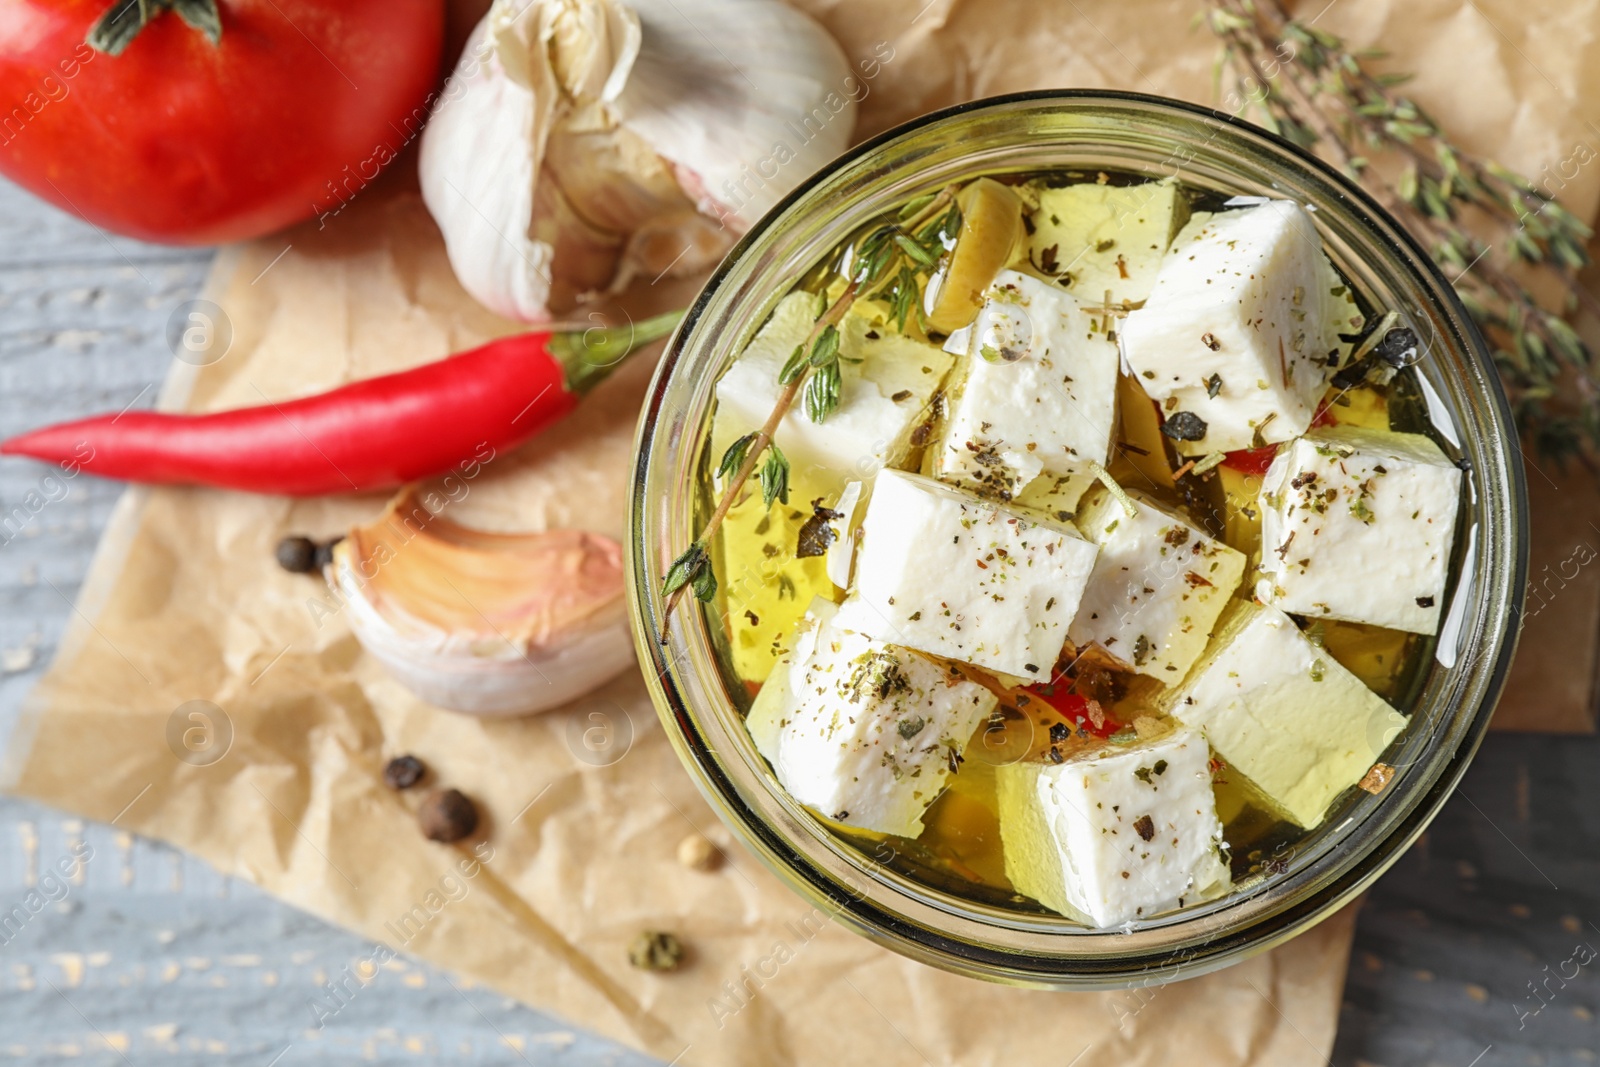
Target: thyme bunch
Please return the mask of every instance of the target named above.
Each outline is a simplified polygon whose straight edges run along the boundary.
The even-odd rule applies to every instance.
[[[708,603],[718,590],[709,545],[752,474],[757,472],[765,506],[788,501],[790,464],[773,439],[783,418],[799,397],[808,418],[819,425],[838,409],[842,384],[839,324],[857,299],[879,298],[888,303],[898,331],[903,332],[913,312],[922,320],[921,277],[932,273],[961,226],[962,214],[955,200],[957,187],[949,186],[906,203],[890,221],[876,226],[846,250],[838,266],[837,278],[846,281],[842,292],[830,302],[826,284],[818,294],[813,327],[805,342],[795,347],[778,374],[778,398],[762,427],[733,441],[719,461],[717,475],[727,481],[724,492],[697,539],[672,562],[662,580],[663,607],[660,640],[665,643],[671,616],[686,590]]]
[[[1522,435],[1541,455],[1562,463],[1572,458],[1600,471],[1600,387],[1591,350],[1565,318],[1578,311],[1600,315],[1600,301],[1580,282],[1592,230],[1558,203],[1552,190],[1459,147],[1427,112],[1400,91],[1410,75],[1372,72],[1367,65],[1385,56],[1381,50],[1353,50],[1334,34],[1291,18],[1279,0],[1206,0],[1200,17],[1223,44],[1217,78],[1229,72],[1248,116],[1286,139],[1323,157],[1362,185],[1426,248],[1453,284],[1465,308],[1488,341]],[[1556,310],[1545,306],[1530,290],[1540,276],[1554,280],[1560,296]]]

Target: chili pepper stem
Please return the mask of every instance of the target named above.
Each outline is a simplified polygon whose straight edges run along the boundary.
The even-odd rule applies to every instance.
[[[670,334],[683,319],[686,311],[679,309],[634,322],[630,320],[626,326],[579,328],[552,333],[547,347],[550,355],[562,365],[567,389],[583,396],[612,372],[628,356],[643,346]]]

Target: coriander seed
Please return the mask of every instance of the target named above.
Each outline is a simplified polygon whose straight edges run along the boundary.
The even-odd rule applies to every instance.
[[[695,870],[706,872],[712,871],[720,865],[722,858],[721,852],[714,843],[699,833],[692,833],[682,839],[677,848],[677,859],[682,866]]]

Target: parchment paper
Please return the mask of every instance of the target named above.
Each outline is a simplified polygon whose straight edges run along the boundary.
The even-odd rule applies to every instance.
[[[1214,976],[1107,995],[1014,991],[934,971],[877,948],[807,907],[742,852],[714,874],[683,869],[672,856],[678,839],[695,829],[729,844],[672,754],[637,676],[626,676],[563,711],[516,721],[477,721],[420,705],[364,656],[319,582],[279,571],[271,547],[286,531],[328,536],[380,509],[379,497],[298,501],[173,489],[129,492],[115,513],[66,638],[8,750],[10,790],[180,846],[298,906],[374,939],[373,957],[405,950],[666,1059],[698,1064],[1323,1064],[1332,1045],[1353,917],[1347,912],[1285,946]],[[232,323],[231,348],[203,370],[179,364],[161,400],[166,407],[208,411],[308,393],[348,379],[419,363],[514,329],[476,306],[454,284],[438,236],[403,174],[382,180],[336,219],[224,253],[208,292]],[[889,40],[895,52],[864,102],[862,134],[958,98],[1033,86],[1116,85],[1204,98],[1213,45],[1181,2],[907,5],[811,3],[856,58]],[[1532,168],[1574,133],[1580,114],[1546,94],[1593,104],[1577,83],[1591,36],[1552,34],[1540,43],[1539,65],[1570,79],[1549,85],[1466,4],[1409,5],[1403,27],[1382,2],[1335,0],[1327,25],[1395,45],[1404,62],[1441,65],[1426,104],[1467,126],[1510,162]],[[509,528],[579,526],[621,536],[623,487],[639,399],[651,370],[647,358],[621,371],[558,430],[442,489],[457,521]],[[390,792],[379,780],[384,760],[405,751],[426,759],[437,783],[469,791],[486,817],[478,835],[457,847],[426,843],[414,827],[415,795]],[[626,945],[643,928],[675,930],[691,949],[687,967],[672,976],[645,975],[626,964]],[[1533,24],[1528,3],[1478,8],[1513,33]],[[1457,80],[1467,54],[1498,74]],[[1596,185],[1588,179],[1571,202],[1589,211]],[[1464,98],[1515,123],[1482,122]]]

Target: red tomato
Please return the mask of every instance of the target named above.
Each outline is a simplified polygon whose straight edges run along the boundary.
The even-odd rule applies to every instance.
[[[1026,690],[1040,697],[1076,728],[1093,736],[1103,738],[1117,732],[1122,726],[1108,715],[1103,715],[1103,723],[1097,727],[1089,715],[1087,699],[1070,691],[1066,683],[1056,684],[1043,684],[1030,687]]]
[[[219,0],[221,35],[218,44],[162,7],[118,56],[97,52],[83,42],[113,0],[0,0],[0,170],[30,191],[108,230],[162,243],[209,244],[254,237],[339,208],[419,133],[439,71],[444,21],[443,0]]]

